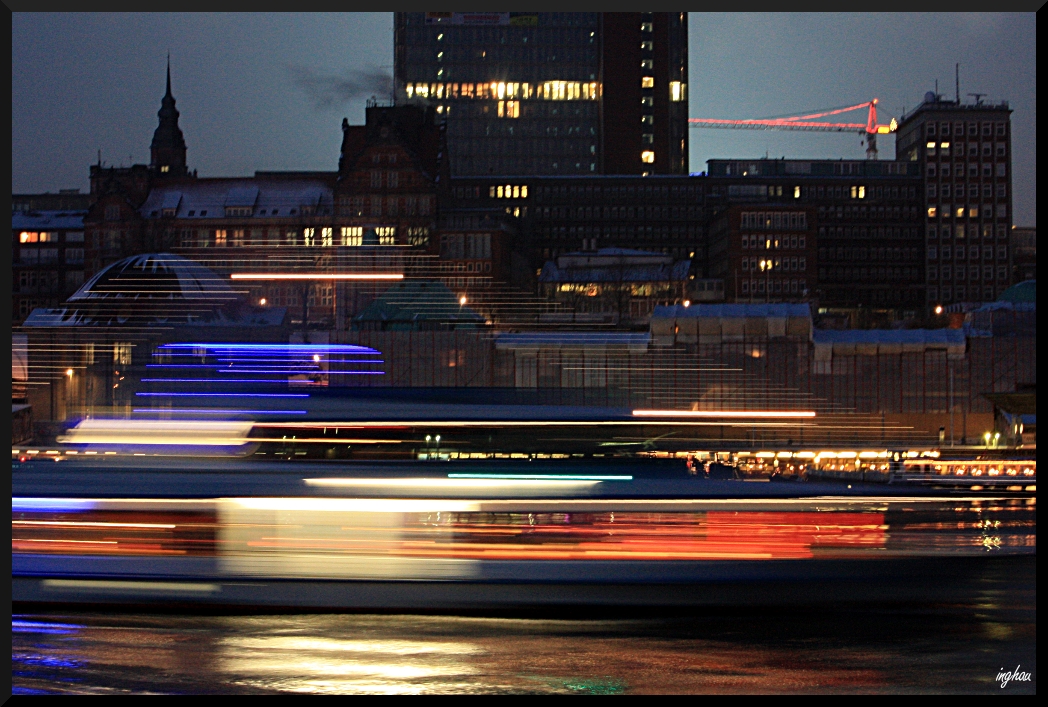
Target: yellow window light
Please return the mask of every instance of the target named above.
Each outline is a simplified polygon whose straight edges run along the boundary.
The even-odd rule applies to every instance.
[[[650,164],[654,163],[655,159],[655,153],[652,151],[641,151],[641,160],[643,163]]]
[[[644,76],[641,80],[641,87],[647,89],[654,88],[654,77],[648,76]]]

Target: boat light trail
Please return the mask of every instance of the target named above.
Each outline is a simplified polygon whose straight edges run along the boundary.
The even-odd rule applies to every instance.
[[[144,392],[138,392],[135,396],[150,397],[165,397],[170,396],[193,397],[256,397],[279,398],[308,398],[310,394],[302,393],[220,393],[184,392],[166,392],[162,393]]]
[[[168,414],[202,414],[211,415],[234,414],[307,414],[306,410],[254,410],[232,409],[190,409],[152,408],[134,408],[132,412],[137,413],[157,414],[161,413]]]
[[[817,414],[813,411],[739,411],[735,410],[727,411],[663,410],[642,409],[633,411],[632,415],[640,417],[681,417],[767,419],[804,418],[814,418]]]
[[[448,479],[504,479],[553,480],[590,481],[632,481],[633,477],[629,475],[568,475],[546,474],[491,474],[469,473],[448,473]]]
[[[335,273],[299,274],[291,273],[233,273],[230,277],[234,280],[340,280],[367,281],[371,280],[380,281],[403,280],[404,274],[385,273],[363,274]]]
[[[515,477],[508,476],[500,478],[491,477],[477,478],[379,478],[375,479],[353,478],[317,478],[303,479],[307,486],[350,488],[401,488],[454,489],[498,489],[507,490],[515,488],[538,489],[575,488],[596,486],[601,481],[565,478],[553,479]]]

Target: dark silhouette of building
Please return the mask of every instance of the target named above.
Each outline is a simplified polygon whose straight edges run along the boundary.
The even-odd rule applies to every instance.
[[[448,119],[448,143],[454,175],[687,174],[687,13],[520,13],[396,13],[394,74],[396,101],[431,104]]]

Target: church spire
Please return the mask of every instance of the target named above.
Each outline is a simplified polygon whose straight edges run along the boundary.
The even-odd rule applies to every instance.
[[[166,92],[161,101],[161,107],[158,113],[159,122],[151,144],[151,169],[163,174],[180,175],[187,173],[186,162],[186,147],[183,135],[178,125],[179,113],[175,106],[175,101],[171,89],[170,56],[168,54],[166,77]]]

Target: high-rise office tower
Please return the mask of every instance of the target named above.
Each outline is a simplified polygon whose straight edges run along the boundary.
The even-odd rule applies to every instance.
[[[394,71],[397,102],[428,102],[446,115],[452,174],[463,175],[687,174],[687,13],[396,13]]]
[[[1010,108],[1006,102],[997,103],[949,101],[930,91],[922,104],[900,120],[896,138],[897,159],[920,163],[925,183],[926,273],[929,308],[949,303],[991,301],[1011,284],[1012,258],[1008,245],[1011,222],[1011,179]]]

